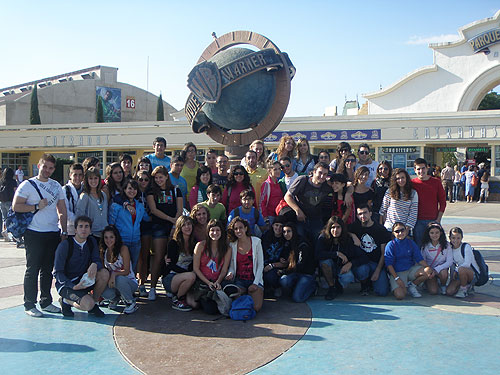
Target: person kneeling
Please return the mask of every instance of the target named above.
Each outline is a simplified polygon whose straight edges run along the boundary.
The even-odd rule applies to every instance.
[[[75,236],[66,240],[61,242],[56,249],[54,267],[54,276],[56,280],[56,287],[59,294],[61,296],[60,301],[63,315],[67,317],[75,316],[70,307],[72,306],[97,317],[103,317],[104,313],[99,308],[96,304],[107,284],[109,277],[109,272],[103,266],[99,254],[99,248],[94,238],[90,236],[92,222],[90,218],[85,216],[80,216],[75,219]]]

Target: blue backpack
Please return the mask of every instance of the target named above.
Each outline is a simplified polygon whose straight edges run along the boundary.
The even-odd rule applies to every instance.
[[[489,276],[489,270],[488,266],[485,262],[483,257],[479,251],[472,248],[474,258],[480,270],[477,270],[471,265],[475,273],[477,279],[476,286],[481,286],[487,283]],[[465,257],[464,251],[465,243],[462,243],[461,250],[461,254],[464,259]]]
[[[252,319],[256,316],[256,312],[254,309],[254,302],[251,296],[247,295],[242,295],[232,302],[231,308],[229,312],[230,319],[244,321]]]

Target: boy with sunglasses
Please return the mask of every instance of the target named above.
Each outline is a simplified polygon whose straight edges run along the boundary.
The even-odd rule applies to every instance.
[[[364,143],[359,146],[358,151],[358,157],[359,159],[357,165],[355,166],[355,170],[360,167],[364,166],[368,168],[370,172],[366,185],[370,187],[372,183],[376,176],[377,168],[379,163],[373,160],[372,159],[370,153],[370,148],[368,144]]]

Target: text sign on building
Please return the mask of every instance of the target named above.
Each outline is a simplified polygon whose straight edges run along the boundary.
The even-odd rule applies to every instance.
[[[287,132],[282,132],[280,131],[274,132],[264,139],[264,141],[271,142],[277,141],[283,136],[290,136],[295,139],[305,138],[309,141],[321,141],[344,140],[380,140],[381,129],[365,129],[363,130],[342,130],[320,131],[309,131]]]
[[[468,149],[467,147],[467,152],[489,152],[489,148],[485,147],[469,147]]]
[[[438,152],[456,152],[457,150],[457,148],[455,147],[437,147],[436,150]]]
[[[382,147],[382,152],[385,153],[415,153],[417,150],[417,148],[415,147]]]
[[[135,109],[136,107],[136,102],[135,97],[127,96],[126,99],[126,108],[129,109]]]
[[[482,33],[468,40],[468,42],[473,49],[475,53],[480,52],[485,49],[492,45],[500,42],[500,28],[495,28],[497,29],[492,29]]]

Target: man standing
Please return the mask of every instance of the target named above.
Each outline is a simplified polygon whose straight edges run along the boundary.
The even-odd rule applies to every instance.
[[[151,162],[153,171],[157,166],[165,166],[170,171],[170,159],[165,153],[166,146],[166,142],[165,138],[161,137],[156,137],[153,143],[154,150],[154,154],[145,155]]]
[[[448,198],[450,203],[453,203],[453,183],[455,175],[454,169],[451,167],[449,162],[447,162],[445,167],[441,172],[441,179],[443,188],[445,191],[445,196],[447,200]]]
[[[76,211],[76,206],[78,202],[80,194],[83,190],[83,185],[82,183],[84,175],[83,172],[83,165],[76,163],[70,166],[69,175],[69,182],[63,187],[66,209],[67,207],[67,230],[69,235],[75,235],[74,222]]]
[[[297,230],[300,235],[307,237],[311,244],[315,244],[318,236],[324,225],[329,218],[332,211],[332,189],[326,182],[329,170],[328,164],[320,162],[315,165],[312,176],[299,176],[290,187],[284,198],[287,204],[294,210],[297,217]]]
[[[173,157],[170,164],[171,168],[169,174],[172,185],[179,187],[181,191],[183,198],[184,203],[184,207],[187,207],[187,182],[184,177],[180,175],[182,171],[184,164],[184,160],[181,156],[177,155]]]
[[[24,173],[21,165],[19,165],[17,171],[16,169],[15,174],[17,181],[18,185],[22,183],[24,179]]]
[[[278,182],[283,193],[285,195],[289,188],[298,176],[297,172],[293,169],[291,159],[288,157],[284,157],[279,160],[284,175]]]
[[[414,169],[417,176],[416,178],[412,179],[412,186],[417,191],[419,199],[418,206],[418,215],[416,224],[414,228],[414,239],[418,246],[420,246],[423,234],[428,223],[432,221],[440,222],[446,207],[446,196],[442,185],[438,178],[432,177],[428,174],[428,166],[426,160],[422,158],[417,158],[414,162]]]
[[[360,248],[365,251],[369,259],[368,263],[358,267],[353,267],[353,272],[357,279],[361,281],[361,295],[367,295],[371,284],[375,293],[380,296],[386,296],[389,292],[389,281],[384,266],[385,245],[391,240],[391,232],[387,231],[385,227],[373,221],[371,217],[372,212],[370,206],[366,204],[362,204],[356,208],[358,220],[349,226],[349,232],[355,234],[358,238],[360,242]]]
[[[368,168],[370,172],[369,177],[366,184],[369,188],[376,176],[377,167],[379,163],[375,161],[373,161],[370,155],[370,148],[368,144],[364,143],[359,146],[358,151],[358,156],[359,160],[355,168],[356,169],[364,166]]]
[[[251,183],[254,188],[256,197],[255,198],[255,202],[260,202],[261,187],[263,182],[267,179],[267,172],[265,168],[258,167],[257,158],[257,153],[252,150],[248,150],[245,155],[246,165],[247,163],[246,169],[249,175]]]
[[[56,280],[56,287],[58,292],[61,297],[59,301],[61,305],[63,316],[70,317],[74,316],[71,306],[98,317],[103,317],[104,313],[99,308],[96,303],[98,301],[108,282],[109,277],[109,273],[103,266],[99,254],[99,247],[96,240],[91,236],[91,218],[84,216],[80,216],[75,219],[75,236],[60,243],[57,248],[54,265],[54,276]],[[89,294],[93,289],[93,295]],[[83,277],[86,273],[88,277]]]
[[[33,212],[34,216],[24,235],[26,252],[26,269],[24,279],[24,305],[26,314],[33,317],[42,317],[43,313],[36,308],[38,289],[38,276],[40,273],[40,306],[44,312],[59,313],[60,309],[52,304],[51,290],[55,251],[61,239],[58,222],[62,229],[62,240],[67,238],[67,212],[63,190],[58,182],[49,178],[55,170],[56,161],[53,155],[43,154],[38,164],[39,171],[38,176],[23,182],[16,191],[13,203],[13,211],[18,212]]]
[[[224,189],[228,179],[229,161],[228,157],[225,155],[219,155],[216,160],[217,173],[212,175],[212,182],[217,185],[219,185],[221,189]]]

